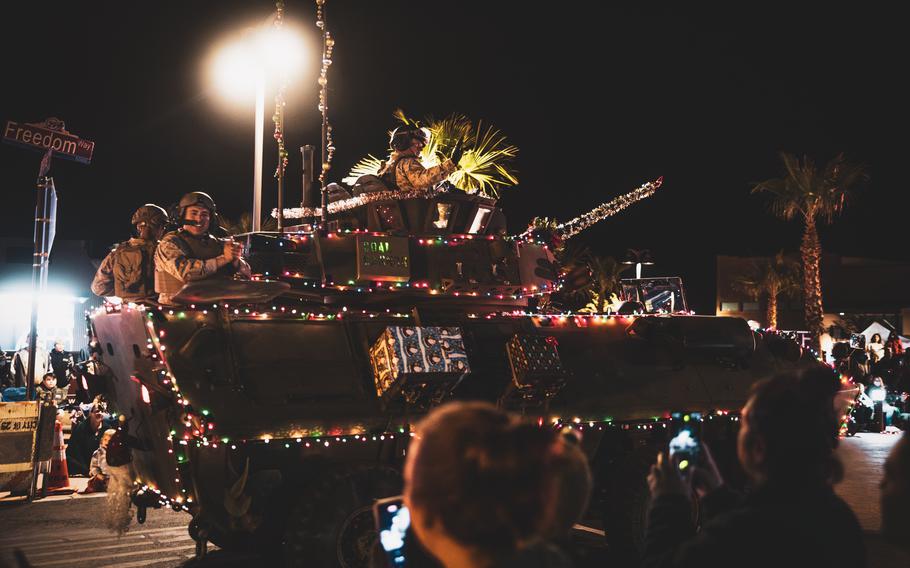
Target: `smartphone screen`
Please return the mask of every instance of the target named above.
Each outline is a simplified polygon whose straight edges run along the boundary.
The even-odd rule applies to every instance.
[[[700,429],[701,417],[700,413],[672,413],[672,424],[671,437],[668,444],[668,450],[669,456],[682,475],[687,476],[693,466],[697,464],[699,459],[701,450]]]
[[[401,496],[378,500],[374,505],[374,516],[380,545],[389,561],[389,565],[397,568],[406,566],[406,544],[405,540],[410,526],[410,514]]]

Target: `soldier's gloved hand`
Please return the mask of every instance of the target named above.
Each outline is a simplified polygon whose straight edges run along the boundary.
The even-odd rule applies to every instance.
[[[457,167],[462,157],[464,149],[463,148],[463,140],[458,140],[455,145],[455,146],[451,155],[451,160]]]
[[[242,245],[232,240],[224,241],[224,246],[223,253],[226,259],[230,261],[236,260],[240,258],[242,254]]]

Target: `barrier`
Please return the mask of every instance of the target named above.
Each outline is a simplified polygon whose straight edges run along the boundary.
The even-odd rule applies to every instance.
[[[33,465],[32,460],[39,415],[39,403],[34,401],[0,403],[0,491],[8,491],[18,495],[26,495],[32,482]]]

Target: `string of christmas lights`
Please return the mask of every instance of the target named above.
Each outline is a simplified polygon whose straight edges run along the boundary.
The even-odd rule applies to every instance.
[[[618,213],[637,202],[653,195],[663,183],[663,176],[654,181],[646,183],[634,190],[611,200],[596,207],[590,211],[564,223],[560,223],[556,227],[557,232],[563,240],[568,240],[591,226],[605,219]],[[536,228],[531,227],[524,232],[514,237],[520,239],[527,239]]]

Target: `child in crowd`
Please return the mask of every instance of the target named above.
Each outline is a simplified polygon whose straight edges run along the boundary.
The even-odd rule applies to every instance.
[[[57,378],[53,373],[49,372],[44,374],[42,381],[36,386],[36,399],[41,401],[50,402],[55,402],[59,407],[66,398],[67,394],[64,389],[57,388]]]
[[[109,441],[116,432],[114,429],[108,429],[104,433],[101,439],[99,447],[92,455],[89,474],[90,478],[84,493],[105,492],[107,489],[108,482],[110,475],[110,469],[107,460],[106,454]]]

